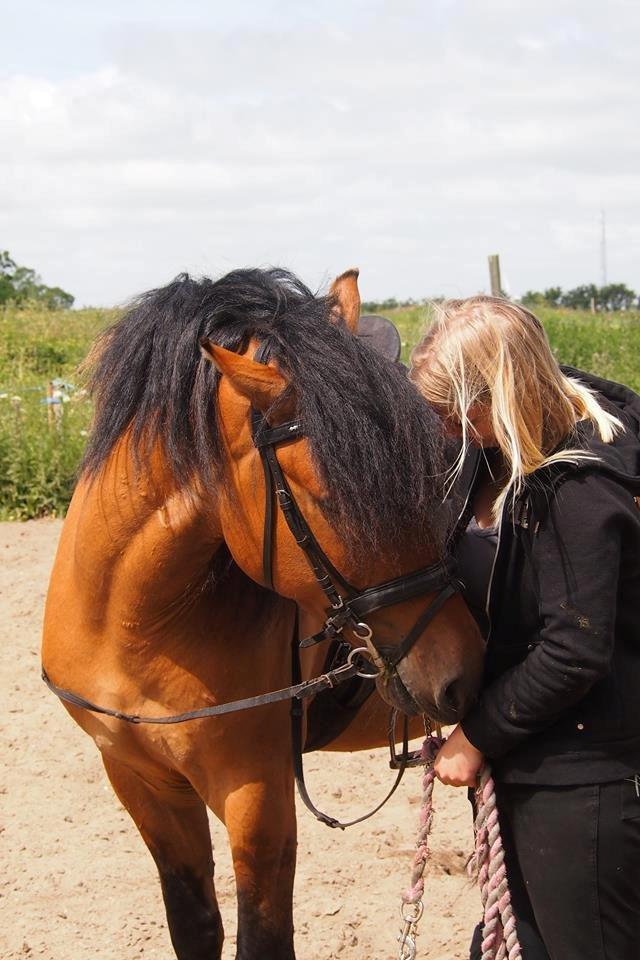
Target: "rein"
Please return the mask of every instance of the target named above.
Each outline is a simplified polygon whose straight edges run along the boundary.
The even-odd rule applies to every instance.
[[[131,714],[96,704],[71,691],[58,686],[52,682],[43,667],[41,673],[43,680],[48,688],[60,699],[74,706],[134,724],[175,724],[193,720],[219,716],[272,703],[290,700],[301,700],[337,686],[356,676],[374,676],[362,671],[362,665],[354,661],[366,648],[355,648],[350,652],[347,662],[337,668],[310,680],[298,682],[289,687],[260,695],[205,707],[173,715],[154,717]]]

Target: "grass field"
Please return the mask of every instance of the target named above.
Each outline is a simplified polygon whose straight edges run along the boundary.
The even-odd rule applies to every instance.
[[[91,310],[54,312],[36,309],[0,309],[0,519],[26,519],[39,516],[64,514],[70,498],[77,467],[85,445],[91,418],[91,404],[80,386],[78,367],[98,332],[111,322],[114,316],[110,311]],[[47,405],[47,385],[52,378],[60,378],[74,385],[76,389],[65,391],[70,399],[58,407],[59,417]]]
[[[82,387],[78,367],[95,336],[115,319],[116,313],[106,310],[52,311],[0,309],[0,519],[24,519],[50,514],[63,515],[69,500],[77,468],[90,426],[91,404]],[[640,392],[640,313],[597,315],[575,311],[539,310],[558,360],[628,384]],[[400,308],[389,313],[401,332],[405,362],[429,320],[425,307]],[[69,401],[56,406],[57,417],[47,403],[47,385],[52,378],[60,378],[74,387],[66,392]]]

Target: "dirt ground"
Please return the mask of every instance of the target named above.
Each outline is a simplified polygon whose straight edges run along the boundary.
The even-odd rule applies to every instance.
[[[1,673],[0,752],[3,769],[0,790],[0,892],[3,922],[0,926],[0,956],[5,960],[44,957],[54,960],[170,960],[174,956],[166,929],[159,885],[151,857],[105,779],[96,747],[73,722],[39,678],[39,646],[43,602],[61,522],[51,520],[0,524],[0,666]],[[420,800],[420,770],[410,770],[390,803],[371,820],[345,832],[329,831],[300,806],[298,868],[295,893],[296,944],[298,960],[379,960],[398,956],[399,892],[408,885]],[[472,842],[470,812],[465,792],[436,785],[436,817],[426,882],[425,911],[418,939],[418,957],[433,960],[465,959],[471,930],[479,914],[479,892],[466,877],[465,866]],[[308,787],[319,805],[340,818],[350,817],[373,807],[387,789],[391,775],[385,750],[343,755],[323,753],[307,757]],[[223,956],[232,959],[235,951],[234,881],[223,827],[212,819],[218,893],[227,936]]]

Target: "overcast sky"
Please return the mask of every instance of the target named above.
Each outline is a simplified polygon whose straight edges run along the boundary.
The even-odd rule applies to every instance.
[[[608,279],[640,288],[640,102],[639,88],[640,4],[637,0],[481,0],[236,0],[111,0],[103,5],[87,0],[25,0],[5,6],[0,35],[0,248],[76,295],[77,304],[112,304],[167,281],[182,270],[216,276],[238,266],[276,264],[289,267],[315,288],[353,264],[361,267],[361,292],[366,299],[471,294],[488,287],[487,254],[499,252],[509,292],[601,281],[601,210],[606,210]]]

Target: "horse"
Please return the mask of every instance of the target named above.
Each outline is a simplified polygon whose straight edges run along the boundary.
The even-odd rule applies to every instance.
[[[207,807],[224,823],[229,838],[237,888],[237,959],[294,960],[292,896],[296,848],[290,707],[284,701],[178,724],[124,722],[124,718],[163,717],[194,708],[214,711],[222,704],[284,688],[291,683],[291,633],[321,632],[302,652],[302,683],[322,673],[328,637],[368,650],[355,663],[376,662],[378,693],[336,743],[347,750],[379,745],[387,701],[410,715],[426,714],[447,723],[460,717],[477,693],[484,645],[443,558],[450,523],[441,504],[444,441],[438,420],[400,368],[355,337],[360,307],[356,270],[340,275],[326,296],[317,296],[287,270],[238,269],[215,281],[185,275],[140,297],[91,350],[89,385],[96,401],[92,431],[60,539],[46,601],[42,653],[43,670],[74,720],[96,743],[112,787],[141,834],[157,866],[173,948],[178,960],[218,960],[224,935],[216,897]],[[312,554],[299,549],[304,525]],[[268,466],[279,472],[274,492]]]

